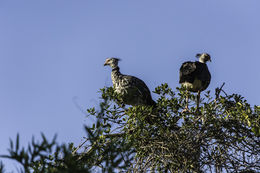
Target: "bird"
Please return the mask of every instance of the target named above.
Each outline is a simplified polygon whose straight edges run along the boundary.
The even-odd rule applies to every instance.
[[[112,58],[107,58],[105,61],[104,66],[109,66],[112,68],[111,77],[114,89],[117,94],[121,95],[123,104],[134,106],[140,105],[145,106],[156,106],[156,102],[152,99],[151,93],[145,82],[138,78],[130,75],[127,75],[121,74],[120,69],[117,63],[121,60],[119,58],[111,57]]]
[[[190,61],[184,62],[180,68],[179,75],[179,82],[183,88],[184,87],[188,92],[197,92],[197,111],[199,107],[200,95],[200,93],[205,90],[209,86],[211,79],[211,75],[208,68],[206,63],[209,61],[211,62],[211,56],[207,53],[203,53],[201,54],[197,54],[196,57],[199,58],[199,61],[192,62]],[[189,110],[188,109],[188,97],[187,95],[186,102],[186,106],[184,110],[185,111]]]

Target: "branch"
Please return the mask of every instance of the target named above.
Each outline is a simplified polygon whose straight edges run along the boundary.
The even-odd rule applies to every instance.
[[[218,99],[221,92],[222,90],[226,96],[227,96],[226,92],[223,90],[221,89],[224,87],[225,83],[224,81],[220,88],[217,87],[215,90],[215,94],[216,96],[215,100],[217,100]]]

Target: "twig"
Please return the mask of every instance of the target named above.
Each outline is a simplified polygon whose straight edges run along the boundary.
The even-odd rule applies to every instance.
[[[89,140],[87,139],[79,145],[72,153],[74,155],[77,151],[78,150]]]
[[[226,94],[224,95],[227,95],[224,90],[221,89],[224,87],[225,83],[224,81],[220,88],[217,87],[215,92],[216,98],[215,99],[216,101],[219,97],[221,91],[222,91]]]
[[[116,137],[120,137],[126,134],[124,133],[116,133],[114,134],[110,134],[104,135],[105,138]]]
[[[113,134],[109,134],[103,136],[106,138],[115,137],[120,137],[124,135],[126,133],[117,133]],[[73,154],[74,154],[89,140],[87,139],[79,145],[72,153]]]

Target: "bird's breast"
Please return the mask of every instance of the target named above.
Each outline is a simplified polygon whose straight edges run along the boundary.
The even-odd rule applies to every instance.
[[[202,81],[197,79],[196,77],[194,81],[192,82],[194,83],[187,82],[183,82],[182,85],[184,88],[188,88],[186,89],[193,92],[196,92],[200,90],[201,90],[202,86]]]

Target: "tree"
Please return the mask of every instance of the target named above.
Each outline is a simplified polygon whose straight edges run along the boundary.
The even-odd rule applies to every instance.
[[[117,95],[111,87],[101,89],[101,93],[103,101],[100,104],[100,109],[92,108],[87,110],[89,116],[95,116],[97,121],[90,127],[85,127],[87,134],[84,142],[76,148],[72,144],[59,146],[55,141],[55,137],[50,143],[42,134],[42,142],[36,144],[33,139],[27,149],[19,148],[19,135],[16,141],[16,148],[11,141],[9,152],[10,154],[4,157],[17,160],[23,167],[21,171],[29,172],[31,170],[38,172],[90,172],[97,169],[103,172],[177,172],[256,172],[260,170],[260,128],[259,124],[260,114],[260,106],[251,107],[243,97],[237,94],[228,95],[223,89],[224,84],[219,88],[215,88],[214,99],[209,90],[201,101],[199,110],[196,109],[196,96],[188,93],[182,88],[177,88],[174,92],[166,83],[158,87],[154,91],[158,96],[156,107],[140,106],[129,107],[124,105],[120,102],[120,95]],[[189,104],[190,112],[181,112],[185,107],[185,99],[188,94],[191,99]]]

